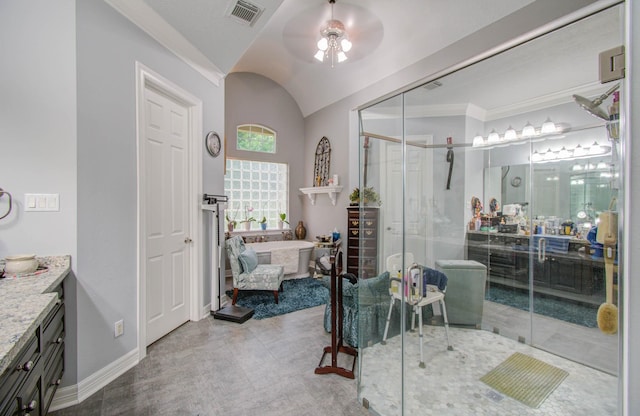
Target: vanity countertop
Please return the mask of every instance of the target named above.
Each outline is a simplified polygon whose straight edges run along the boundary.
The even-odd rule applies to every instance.
[[[54,307],[58,298],[57,293],[48,293],[58,286],[70,271],[70,256],[37,257],[39,265],[48,269],[20,277],[8,276],[0,279],[0,375],[4,372],[8,366],[12,362],[38,326],[47,315]],[[0,269],[4,269],[4,261],[0,260]]]

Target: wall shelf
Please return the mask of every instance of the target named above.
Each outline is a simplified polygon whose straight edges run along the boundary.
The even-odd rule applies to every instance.
[[[312,205],[315,205],[316,197],[317,194],[327,194],[331,200],[332,203],[335,207],[337,200],[337,195],[342,191],[343,187],[341,186],[322,186],[318,187],[300,188],[300,191],[308,196],[310,201]]]

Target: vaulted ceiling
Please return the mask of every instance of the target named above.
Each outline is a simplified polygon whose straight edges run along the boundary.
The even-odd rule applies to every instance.
[[[320,30],[330,15],[331,8],[327,0],[244,0],[263,9],[256,20],[251,26],[228,15],[238,0],[105,0],[214,81],[233,72],[251,72],[270,78],[288,91],[296,101],[305,116],[375,83],[425,58],[467,36],[534,2],[534,0],[410,0],[394,1],[372,0],[337,0],[334,6],[334,16],[345,24],[353,45],[348,61],[334,66],[313,59]],[[580,42],[576,40],[567,47],[579,47],[589,39]],[[540,62],[531,58],[524,70]]]

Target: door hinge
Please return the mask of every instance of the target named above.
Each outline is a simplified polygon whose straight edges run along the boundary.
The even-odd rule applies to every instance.
[[[604,51],[599,54],[599,76],[601,84],[616,80],[621,79],[625,77],[625,52],[624,45],[622,45],[617,47]]]

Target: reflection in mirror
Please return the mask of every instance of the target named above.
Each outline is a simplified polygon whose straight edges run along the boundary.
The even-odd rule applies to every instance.
[[[529,204],[531,219],[555,217],[562,221],[570,221],[574,223],[578,229],[586,230],[597,223],[599,214],[607,209],[609,204],[609,191],[613,177],[612,164],[603,156],[584,159],[572,160],[541,164],[533,164],[533,187],[536,191],[531,198],[528,190],[531,185],[529,179],[529,165],[525,164],[490,167],[485,169],[485,200],[490,207],[492,199],[496,198],[496,203],[503,207],[514,205],[524,206],[525,213]]]

